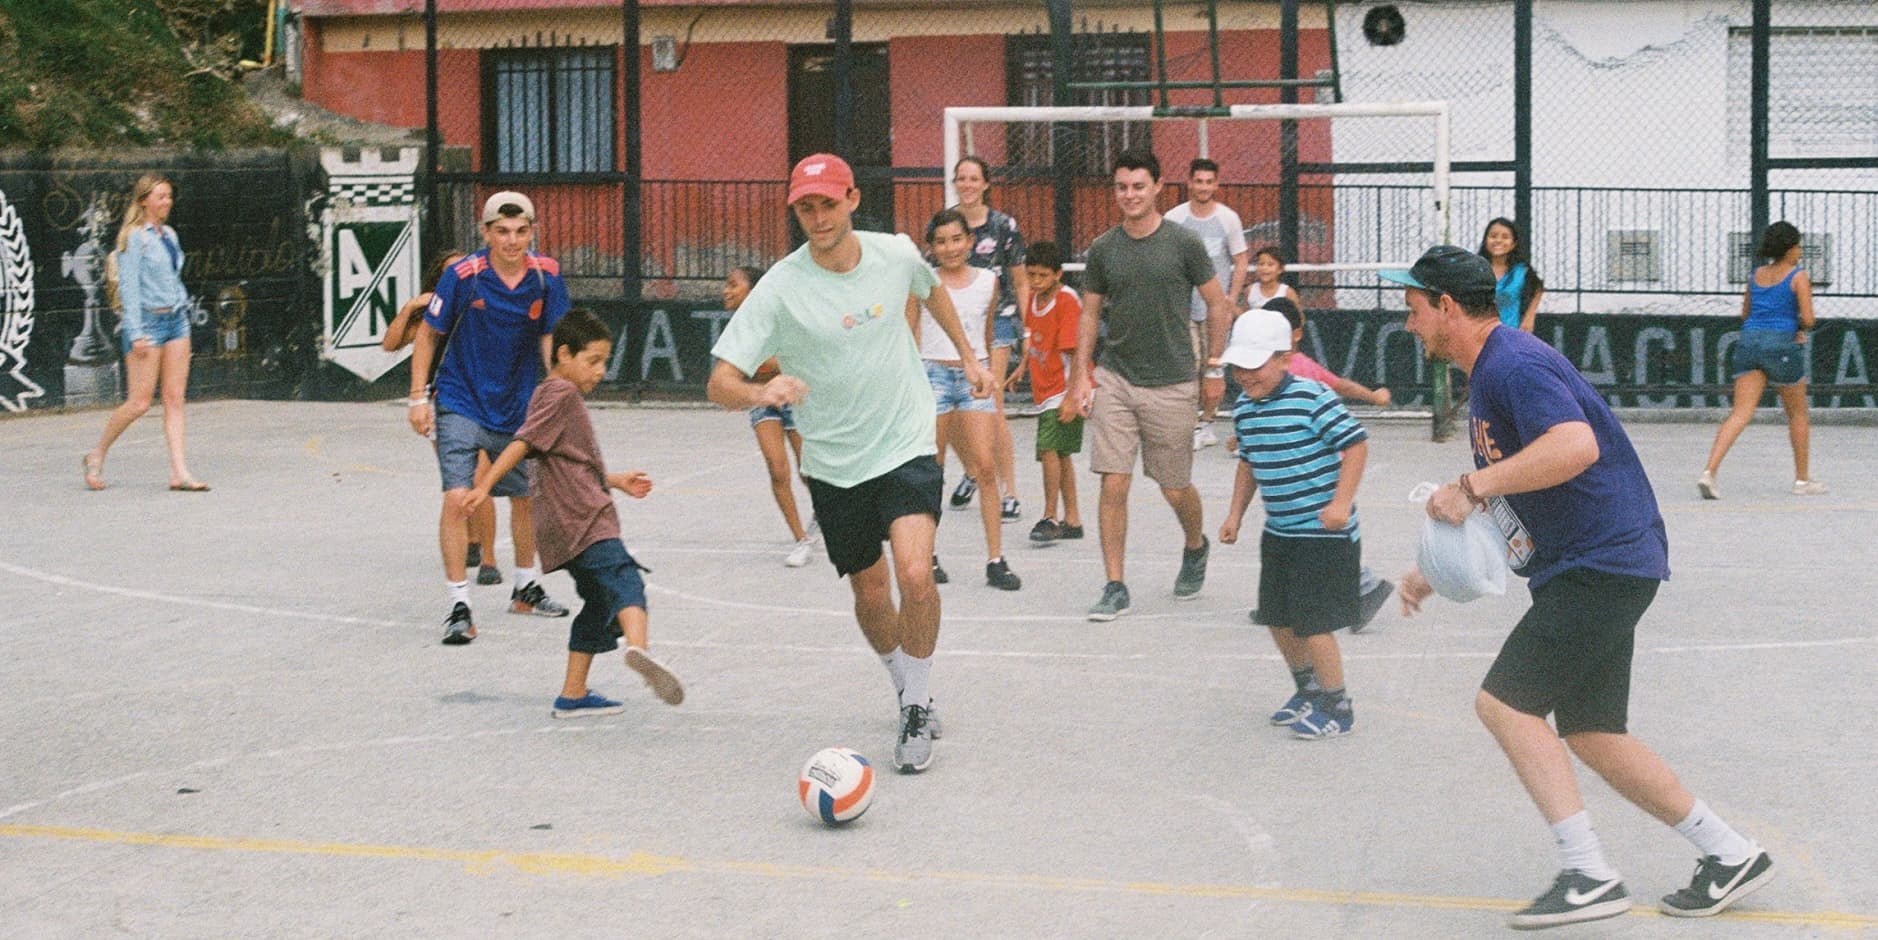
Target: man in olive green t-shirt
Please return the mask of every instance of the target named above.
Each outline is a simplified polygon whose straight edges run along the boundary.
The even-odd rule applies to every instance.
[[[1074,363],[1062,409],[1065,420],[1087,413],[1092,438],[1090,468],[1102,476],[1098,525],[1107,583],[1088,617],[1105,622],[1129,611],[1131,604],[1124,576],[1128,497],[1138,453],[1145,473],[1160,486],[1185,534],[1182,563],[1173,588],[1176,600],[1196,597],[1204,583],[1209,546],[1203,530],[1201,497],[1191,480],[1193,408],[1200,392],[1188,330],[1191,296],[1196,289],[1208,307],[1209,358],[1202,378],[1209,401],[1223,395],[1223,373],[1216,358],[1223,349],[1233,316],[1201,239],[1179,225],[1165,224],[1155,201],[1161,189],[1159,161],[1150,152],[1128,152],[1118,158],[1112,179],[1123,222],[1097,238],[1088,252],[1082,317]],[[1109,330],[1100,368],[1092,363],[1095,340],[1103,325]]]
[[[707,386],[710,400],[731,409],[791,405],[804,443],[801,466],[832,564],[850,581],[859,627],[887,667],[900,699],[900,733],[894,763],[905,774],[928,767],[939,728],[930,697],[930,670],[939,628],[940,602],[931,568],[942,493],[942,470],[936,462],[935,404],[908,317],[909,302],[922,301],[957,348],[970,348],[949,296],[906,236],[853,231],[852,214],[861,199],[850,168],[841,158],[820,153],[800,160],[791,175],[788,202],[807,239],[804,245],[778,263],[757,283],[711,350],[717,360]],[[970,358],[962,366],[978,398],[993,394],[994,378]],[[752,379],[760,364],[774,356],[782,373],[761,383]],[[892,570],[882,551],[882,542],[891,544]]]

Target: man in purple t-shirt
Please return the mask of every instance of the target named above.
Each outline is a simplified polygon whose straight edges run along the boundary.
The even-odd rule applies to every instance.
[[[1609,408],[1567,359],[1534,336],[1501,326],[1494,301],[1495,279],[1485,259],[1453,245],[1430,249],[1409,271],[1384,272],[1383,279],[1405,285],[1409,330],[1422,340],[1429,356],[1452,361],[1470,375],[1470,432],[1476,469],[1437,490],[1426,504],[1430,517],[1457,526],[1475,511],[1488,511],[1508,539],[1508,563],[1529,580],[1533,605],[1509,635],[1477,694],[1475,709],[1506,755],[1556,837],[1562,869],[1549,890],[1510,918],[1514,928],[1546,927],[1616,916],[1631,907],[1630,895],[1604,854],[1585,810],[1566,747],[1635,805],[1677,830],[1703,853],[1691,885],[1663,898],[1659,910],[1674,917],[1715,915],[1772,878],[1771,858],[1684,788],[1664,760],[1626,731],[1634,628],[1668,575],[1666,530],[1637,453]],[[1405,613],[1414,613],[1432,589],[1417,570],[1400,583]]]

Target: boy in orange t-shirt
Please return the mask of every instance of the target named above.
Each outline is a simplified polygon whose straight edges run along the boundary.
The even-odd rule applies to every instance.
[[[1018,375],[1028,368],[1033,399],[1040,407],[1035,451],[1042,470],[1044,498],[1042,517],[1029,534],[1030,541],[1045,544],[1064,539],[1082,539],[1083,533],[1076,492],[1075,473],[1071,457],[1082,450],[1083,418],[1062,421],[1058,409],[1066,393],[1068,366],[1075,351],[1082,308],[1077,293],[1062,284],[1062,254],[1054,243],[1046,241],[1031,244],[1025,262],[1032,298],[1024,317],[1027,334],[1026,349]],[[1055,515],[1060,492],[1063,508],[1062,517]]]

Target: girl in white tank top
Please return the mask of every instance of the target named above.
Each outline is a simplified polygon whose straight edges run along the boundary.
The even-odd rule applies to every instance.
[[[1286,265],[1277,249],[1271,246],[1265,246],[1257,249],[1253,269],[1254,279],[1247,289],[1248,309],[1259,309],[1268,301],[1281,297],[1297,300],[1296,292],[1281,280]]]

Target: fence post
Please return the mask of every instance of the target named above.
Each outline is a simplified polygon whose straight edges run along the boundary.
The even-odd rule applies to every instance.
[[[419,218],[431,222],[420,227],[420,257],[427,258],[437,251],[441,236],[437,231],[437,177],[440,141],[438,106],[438,71],[437,0],[425,0],[424,14],[425,28],[425,63],[426,127],[423,179],[418,182]]]
[[[643,173],[641,126],[640,27],[639,0],[624,0],[622,49],[624,134],[621,232],[622,236],[622,298],[625,303],[626,324],[632,323],[642,296],[642,177]]]
[[[1752,8],[1751,67],[1751,117],[1750,124],[1751,206],[1750,241],[1757,239],[1769,223],[1769,193],[1768,188],[1769,150],[1771,21],[1772,0],[1753,0]]]
[[[1514,9],[1514,119],[1514,219],[1520,227],[1529,253],[1536,226],[1532,211],[1532,24],[1533,0],[1515,0]]]
[[[1074,145],[1076,130],[1067,122],[1056,122],[1051,125],[1051,166],[1054,191],[1054,236],[1065,258],[1075,258],[1074,233],[1074,189],[1070,151]],[[1069,106],[1070,86],[1074,54],[1073,28],[1071,0],[1049,0],[1048,8],[1051,33],[1052,65],[1052,106]],[[944,173],[951,174],[954,168],[946,167]]]

